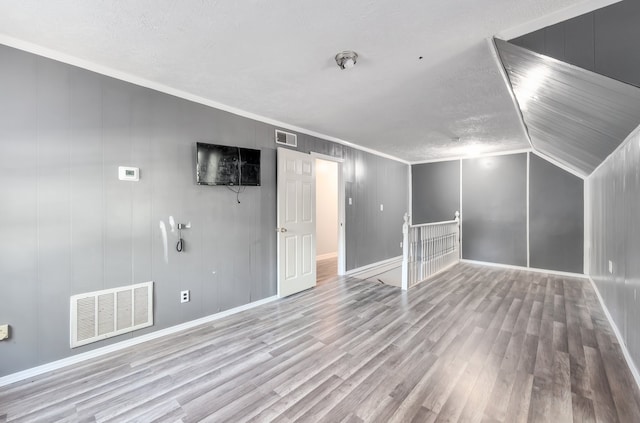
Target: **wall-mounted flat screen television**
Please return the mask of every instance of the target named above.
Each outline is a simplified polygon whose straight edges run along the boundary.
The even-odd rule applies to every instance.
[[[225,185],[248,186],[260,186],[260,150],[230,146],[217,145],[197,142],[196,145],[197,154],[196,161],[196,180],[198,185]]]

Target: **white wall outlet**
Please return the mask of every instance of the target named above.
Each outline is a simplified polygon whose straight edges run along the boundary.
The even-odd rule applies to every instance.
[[[190,301],[190,291],[188,290],[183,290],[182,292],[181,290],[180,297],[181,303],[185,303]]]
[[[608,270],[610,274],[613,274],[613,263],[610,259],[608,262]]]
[[[4,325],[0,325],[0,341],[3,340],[8,339],[9,337],[9,325],[7,324],[2,324]]]
[[[352,205],[352,199],[350,196],[348,199],[348,204],[351,205]]]
[[[380,211],[383,211],[384,209],[383,204],[380,204]]]

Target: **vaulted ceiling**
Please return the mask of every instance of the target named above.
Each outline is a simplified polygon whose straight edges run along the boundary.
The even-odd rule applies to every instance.
[[[560,162],[583,176],[587,176],[597,168],[640,123],[640,89],[597,73],[577,67],[500,40],[495,41],[506,69],[521,111],[533,148],[537,151]]]
[[[80,0],[43,1],[33,0],[11,0],[0,2],[0,43],[31,51],[283,126],[366,147],[411,162],[522,149],[531,146],[491,39],[496,34],[520,35],[607,4],[612,0],[513,0],[400,1],[262,1]],[[349,49],[360,54],[355,68],[341,71],[333,60],[336,53]]]
[[[637,41],[640,36],[640,3],[635,0],[625,0],[534,31],[506,42],[496,38],[495,42],[519,107],[533,148],[536,152],[554,160],[581,176],[588,176],[619,146],[640,123],[640,55],[637,51]]]

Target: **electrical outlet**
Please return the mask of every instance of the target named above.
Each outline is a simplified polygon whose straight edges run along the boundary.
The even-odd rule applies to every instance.
[[[403,247],[403,243],[401,240],[400,245],[401,250]]]
[[[613,263],[610,259],[608,262],[608,270],[610,274],[613,274]]]
[[[182,290],[180,294],[181,303],[185,303],[190,301],[190,291],[188,290]]]
[[[9,337],[9,325],[7,324],[3,324],[5,325],[0,325],[0,341],[3,340],[8,339]]]
[[[353,204],[352,199],[350,196],[348,199],[348,204],[351,205]]]
[[[384,208],[383,204],[380,204],[380,211],[383,211],[384,209]]]

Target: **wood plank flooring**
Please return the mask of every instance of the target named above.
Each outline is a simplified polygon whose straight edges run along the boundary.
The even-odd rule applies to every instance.
[[[614,336],[587,280],[564,278],[544,274],[460,264],[406,293],[392,287],[351,278],[333,278],[308,291],[217,321],[0,389],[0,422],[176,422],[297,422],[640,422],[640,396]]]
[[[316,279],[318,284],[326,282],[334,278],[337,274],[338,261],[337,256],[333,258],[324,259],[316,261],[317,267],[317,275]]]

